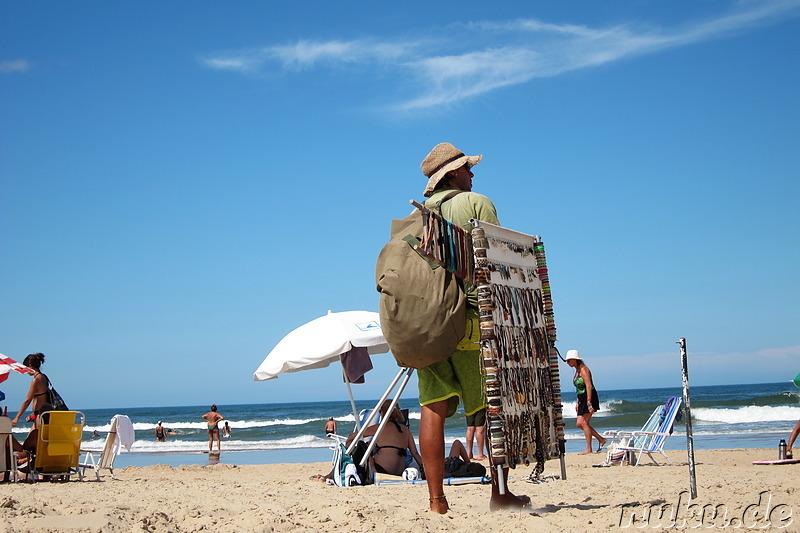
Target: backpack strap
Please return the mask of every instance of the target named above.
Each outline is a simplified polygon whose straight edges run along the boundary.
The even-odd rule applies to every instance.
[[[431,205],[427,205],[427,201],[425,204],[429,209],[433,208],[437,213],[441,214],[441,207],[443,204],[464,191],[458,190],[453,190],[444,195],[444,196],[441,200]]]

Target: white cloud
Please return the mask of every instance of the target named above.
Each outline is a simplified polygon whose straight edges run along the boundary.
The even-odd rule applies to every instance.
[[[439,32],[437,41],[383,41],[375,39],[318,41],[302,40],[295,43],[221,54],[202,60],[210,68],[245,72],[266,69],[275,64],[285,71],[357,63],[369,66],[377,64],[395,69],[408,86],[416,88],[419,93],[391,106],[397,110],[414,110],[449,105],[485,94],[500,88],[655,52],[724,37],[778,21],[797,14],[800,0],[744,1],[731,12],[710,20],[687,23],[675,28],[660,28],[632,23],[604,28],[592,28],[582,25],[550,23],[533,19],[524,19],[501,22],[476,22],[463,25],[470,34],[470,39],[456,38],[447,41],[448,32]]]
[[[27,60],[21,59],[16,60],[6,61],[0,61],[0,74],[21,73],[29,71],[33,66]]]
[[[279,63],[285,70],[308,69],[318,65],[329,66],[341,64],[383,62],[390,61],[397,61],[410,53],[410,49],[416,47],[420,43],[391,43],[368,40],[334,41],[325,42],[306,40],[301,40],[293,44],[281,45],[260,48],[226,52],[202,58],[200,62],[209,68],[244,72],[254,71],[264,68],[270,63]]]

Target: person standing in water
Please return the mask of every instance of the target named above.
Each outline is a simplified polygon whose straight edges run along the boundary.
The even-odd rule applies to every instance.
[[[158,421],[158,423],[155,429],[155,438],[157,442],[165,442],[166,438],[166,431],[163,427],[161,421]]]
[[[211,407],[211,411],[203,415],[202,417],[207,423],[209,442],[209,454],[212,454],[212,448],[214,439],[216,439],[217,445],[217,454],[221,453],[221,444],[219,424],[224,418],[222,415],[217,412],[217,405],[214,403]]]
[[[336,422],[333,417],[330,417],[325,426],[325,431],[326,435],[336,434],[337,429],[337,425]]]

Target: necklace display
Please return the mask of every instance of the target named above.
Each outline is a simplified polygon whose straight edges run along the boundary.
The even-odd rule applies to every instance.
[[[561,457],[563,450],[564,434],[557,352],[554,345],[556,338],[549,280],[543,244],[539,238],[474,220],[472,233],[475,261],[474,279],[477,286],[485,389],[488,406],[487,417],[492,466],[501,465],[513,468],[519,464],[535,464],[531,478],[536,478],[542,473],[546,459]]]

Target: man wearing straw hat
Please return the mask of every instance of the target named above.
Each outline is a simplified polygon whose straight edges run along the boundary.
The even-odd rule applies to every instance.
[[[473,287],[467,294],[467,333],[449,358],[418,371],[421,412],[420,439],[422,455],[432,511],[444,514],[450,509],[443,491],[444,451],[444,420],[455,413],[461,401],[464,405],[464,411],[468,418],[486,407],[480,356],[477,292]],[[434,147],[421,164],[422,170],[428,181],[423,195],[429,198],[425,204],[435,204],[452,190],[463,191],[440,205],[442,217],[467,230],[471,230],[470,218],[499,225],[494,205],[486,196],[472,192],[472,167],[481,161],[482,155],[468,156],[449,143],[440,143]],[[504,494],[500,494],[497,476],[493,476],[490,509],[518,508],[530,503],[527,496],[515,496],[506,490]],[[502,475],[507,478],[507,468]]]

